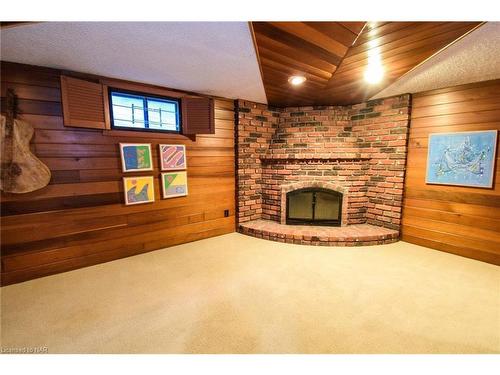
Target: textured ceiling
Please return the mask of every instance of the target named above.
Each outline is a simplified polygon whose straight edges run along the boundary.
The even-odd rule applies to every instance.
[[[246,22],[121,22],[74,22],[70,23],[53,22],[31,24],[1,29],[1,60],[78,71],[231,98],[240,98],[263,103],[267,102],[249,27]],[[379,98],[408,92],[412,93],[454,85],[500,78],[500,22],[490,22],[475,30],[454,44],[426,61],[372,97]],[[397,38],[392,43],[402,43],[405,39]],[[391,27],[383,24],[380,29]],[[272,49],[269,54],[277,52]]]
[[[419,66],[373,97],[380,98],[407,93],[413,93],[457,85],[500,78],[500,22],[488,22]]]
[[[53,22],[48,23],[38,23],[2,29],[1,34],[1,60],[77,71],[110,77],[159,85],[178,89],[231,98],[240,98],[265,103],[266,99],[250,31],[247,22]]]

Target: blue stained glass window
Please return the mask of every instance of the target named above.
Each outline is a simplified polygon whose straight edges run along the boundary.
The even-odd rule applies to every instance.
[[[116,129],[129,129],[159,131],[176,132],[180,131],[179,101],[174,99],[144,95],[111,89],[110,92],[111,113],[112,127]]]

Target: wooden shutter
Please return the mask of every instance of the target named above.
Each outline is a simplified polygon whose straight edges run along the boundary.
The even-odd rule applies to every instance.
[[[103,88],[102,84],[87,81],[67,76],[61,76],[61,90],[63,110],[63,118],[65,126],[99,129],[105,129],[105,122],[104,99]]]
[[[201,97],[183,97],[181,101],[182,115],[182,132],[189,135],[198,134],[215,134],[214,117],[214,103],[213,99]]]

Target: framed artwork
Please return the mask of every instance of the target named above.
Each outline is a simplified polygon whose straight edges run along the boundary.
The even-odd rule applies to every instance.
[[[489,188],[493,186],[497,138],[497,130],[490,131],[480,131],[430,134],[428,142],[428,152],[426,176],[426,183],[431,184],[437,184]]]
[[[170,198],[184,196],[188,195],[187,176],[187,171],[179,171],[177,172],[167,172],[161,174],[162,186],[163,194],[163,198]]]
[[[159,147],[160,154],[161,170],[183,170],[187,168],[186,151],[184,145],[172,145],[160,144]]]
[[[130,205],[148,203],[154,202],[154,180],[152,176],[138,176],[134,177],[123,177],[125,200],[125,204]]]
[[[120,143],[120,147],[122,166],[122,171],[125,172],[149,171],[153,170],[152,156],[151,149],[151,144],[140,144]]]

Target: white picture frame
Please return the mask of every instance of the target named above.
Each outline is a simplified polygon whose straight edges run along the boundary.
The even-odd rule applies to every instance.
[[[127,173],[132,172],[153,171],[153,166],[152,149],[150,143],[119,143],[122,169],[122,172]]]

